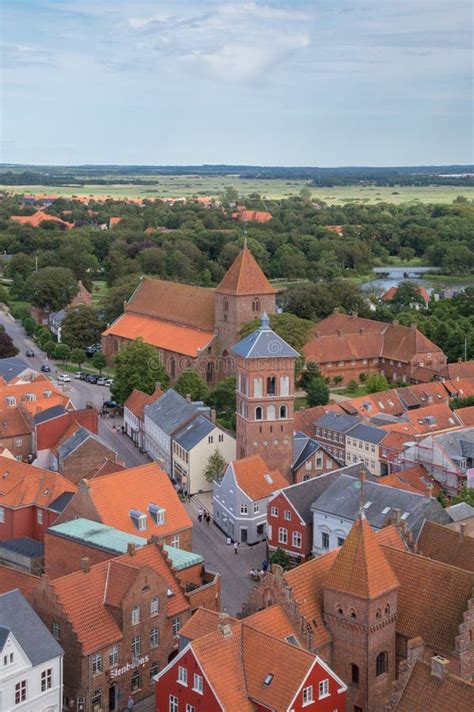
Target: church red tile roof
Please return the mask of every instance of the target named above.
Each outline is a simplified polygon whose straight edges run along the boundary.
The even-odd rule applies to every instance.
[[[217,288],[215,292],[240,296],[247,295],[275,294],[276,290],[272,286],[248,248],[245,246],[234,261]]]
[[[430,662],[425,660],[418,660],[411,671],[409,678],[398,701],[391,708],[392,712],[443,712],[468,712],[474,709],[474,684],[470,681],[459,677],[447,671],[445,675],[440,677],[432,673]]]
[[[446,527],[436,523],[425,520],[419,535],[417,542],[417,551],[426,557],[469,571],[474,572],[474,538],[465,534]]]
[[[325,582],[325,587],[345,593],[349,593],[361,598],[375,598],[398,587],[399,583],[386,558],[364,514],[362,514],[355,522],[346,540],[338,553],[333,565]]]
[[[0,595],[14,589],[19,589],[22,594],[27,598],[33,592],[40,581],[40,577],[11,568],[11,567],[0,564]]]

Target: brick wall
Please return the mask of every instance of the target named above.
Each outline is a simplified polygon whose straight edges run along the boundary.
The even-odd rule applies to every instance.
[[[103,464],[106,458],[111,460],[116,461],[116,453],[111,449],[91,438],[79,447],[66,458],[59,461],[59,470],[66,478],[75,483],[81,479],[95,473]]]
[[[302,523],[299,517],[284,496],[280,494],[272,500],[268,507],[267,514],[267,523],[271,530],[268,537],[268,549],[275,550],[279,548],[301,561],[303,561],[311,554],[312,546],[312,526]],[[285,528],[288,533],[288,544],[279,543],[279,528]],[[293,532],[298,532],[302,538],[302,544],[301,548],[293,546]],[[285,510],[291,511],[291,520],[285,519]],[[276,516],[272,515],[271,511],[275,506],[279,512]]]
[[[90,566],[107,560],[114,557],[114,554],[87,545],[76,541],[47,532],[44,537],[44,548],[45,570],[51,580],[66,575],[81,569],[81,558],[85,557],[89,558]]]
[[[98,412],[94,409],[88,408],[80,410],[69,411],[55,418],[36,425],[36,442],[37,450],[48,449],[56,445],[60,438],[71,424],[72,422],[76,422],[85,427],[93,433],[98,434]]]

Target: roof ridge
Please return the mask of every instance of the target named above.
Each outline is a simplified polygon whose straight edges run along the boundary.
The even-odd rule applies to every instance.
[[[461,572],[468,577],[474,579],[474,573],[466,569],[429,557],[425,556],[421,553],[417,553],[410,551],[406,549],[402,549],[385,544],[381,543],[379,546],[393,551],[411,555],[428,562],[433,565],[436,565],[449,568]],[[455,531],[454,529],[449,531]]]

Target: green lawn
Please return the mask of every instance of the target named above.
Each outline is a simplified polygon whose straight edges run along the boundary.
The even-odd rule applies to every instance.
[[[93,287],[92,294],[93,306],[97,306],[98,304],[103,298],[107,293],[110,290],[105,281],[93,281]]]
[[[53,186],[32,185],[24,186],[8,186],[0,185],[0,190],[15,193],[46,193],[66,196],[77,195],[101,196],[105,195],[116,198],[137,197],[190,197],[194,195],[220,196],[226,186],[234,186],[242,196],[256,192],[270,199],[278,199],[298,195],[302,188],[307,187],[311,189],[313,199],[323,201],[329,204],[340,205],[350,202],[372,204],[380,201],[398,204],[406,202],[435,203],[451,203],[459,194],[474,200],[474,188],[453,186],[397,187],[361,186],[313,187],[303,180],[265,179],[242,179],[238,176],[232,175],[218,177],[189,175],[191,176],[143,176],[144,179],[156,179],[156,183],[151,185],[113,185]]]
[[[351,398],[359,397],[360,396],[367,395],[368,392],[366,386],[362,384],[363,385],[358,385],[357,390],[353,390],[346,387],[344,388],[331,389],[331,392],[338,395],[347,396]]]
[[[307,403],[306,401],[306,397],[295,397],[294,407],[295,411],[297,411],[301,409],[306,407]]]

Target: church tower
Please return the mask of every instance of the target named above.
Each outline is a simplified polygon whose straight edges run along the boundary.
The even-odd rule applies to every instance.
[[[215,324],[217,329],[221,352],[225,357],[229,353],[231,348],[239,339],[239,333],[242,326],[261,316],[265,312],[269,314],[276,312],[276,291],[272,286],[248,248],[245,240],[243,248],[234,261],[215,291]]]
[[[259,328],[232,347],[231,354],[235,363],[237,377],[236,408],[237,457],[241,458],[256,454],[260,454],[270,470],[278,470],[291,481],[291,467],[293,456],[294,379],[295,362],[299,354],[270,328],[268,315],[264,312]]]
[[[335,559],[323,587],[323,600],[324,620],[332,639],[331,667],[348,685],[347,697],[348,709],[366,712],[384,712],[386,699],[390,693],[396,670],[396,626],[398,581],[385,556],[361,508],[361,513]]]

